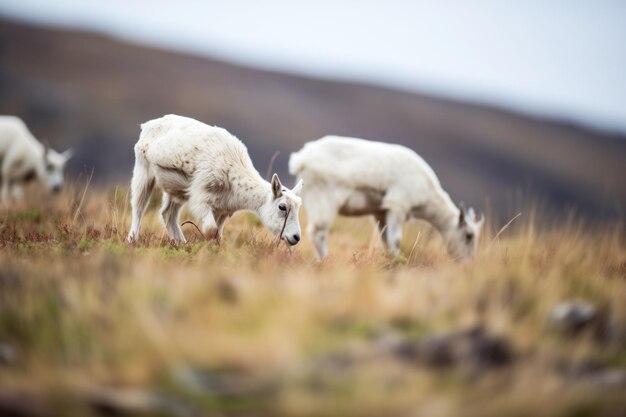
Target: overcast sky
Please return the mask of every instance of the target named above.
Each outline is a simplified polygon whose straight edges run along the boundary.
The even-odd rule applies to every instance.
[[[319,0],[307,2],[292,0],[165,1],[155,0],[0,0],[0,14],[50,25],[89,29],[137,42],[177,49],[251,65],[324,77],[364,81],[455,98],[499,105],[529,113],[575,120],[595,127],[626,132],[626,0],[523,0],[517,1],[475,0],[471,1],[433,0],[416,1],[400,0]]]

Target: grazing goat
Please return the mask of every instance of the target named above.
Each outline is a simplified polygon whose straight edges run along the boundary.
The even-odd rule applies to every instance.
[[[56,193],[60,191],[64,182],[64,168],[68,159],[72,156],[73,152],[70,148],[61,154],[42,144],[34,137],[20,118],[13,116],[0,116],[0,200],[7,201],[10,194],[16,199],[21,199],[23,195],[22,185],[36,179],[47,186],[52,192]]]
[[[301,205],[300,193],[302,188],[302,180],[291,190],[283,187],[277,175],[273,175],[271,183],[265,181],[254,167],[244,144],[224,129],[210,126],[193,119],[175,115],[168,115],[142,124],[140,137],[135,147],[135,163],[131,185],[132,225],[127,240],[131,243],[138,238],[141,220],[148,204],[151,193],[156,184],[163,192],[161,216],[169,237],[180,242],[187,242],[178,223],[179,213],[183,204],[187,203],[192,216],[201,221],[200,229],[205,236],[217,240],[221,239],[224,222],[238,210],[248,210],[256,214],[267,229],[294,246],[300,241],[299,209]]]
[[[474,256],[484,218],[477,220],[473,209],[457,208],[443,189],[431,167],[418,155],[406,147],[361,139],[327,136],[316,141],[309,142],[299,151],[290,155],[289,168],[291,173],[308,184],[302,196],[308,217],[308,232],[320,260],[326,256],[328,231],[337,213],[348,216],[373,215],[384,243],[392,253],[397,254],[402,235],[402,225],[407,219],[418,218],[428,221],[440,232],[452,257],[460,260]]]

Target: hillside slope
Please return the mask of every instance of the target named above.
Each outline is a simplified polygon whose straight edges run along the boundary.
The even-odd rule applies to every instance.
[[[24,118],[37,136],[59,146],[76,146],[78,153],[70,168],[70,175],[95,171],[95,182],[125,182],[129,179],[133,162],[132,145],[137,139],[140,122],[169,113],[183,114],[227,128],[247,144],[257,167],[263,174],[272,155],[277,149],[281,152],[273,167],[283,176],[287,176],[287,160],[289,153],[308,141],[330,133],[357,136],[401,143],[414,149],[430,162],[453,198],[483,207],[488,201],[500,219],[518,211],[528,193],[540,198],[547,209],[558,214],[571,207],[592,218],[623,217],[626,210],[626,140],[622,137],[589,131],[570,124],[538,120],[491,108],[454,102],[372,86],[313,79],[247,68],[198,57],[128,44],[98,35],[40,28],[0,20],[0,113],[17,114]]]

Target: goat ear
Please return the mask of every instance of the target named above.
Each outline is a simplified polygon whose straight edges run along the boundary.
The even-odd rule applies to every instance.
[[[277,174],[275,172],[272,177],[271,184],[272,191],[274,198],[279,198],[282,194],[282,185]]]
[[[300,196],[300,194],[302,190],[303,185],[303,181],[301,178],[293,188],[292,191],[296,196]]]
[[[474,222],[476,221],[476,215],[474,210],[473,207],[470,207],[467,212],[467,214],[470,220]]]
[[[48,140],[44,138],[42,141],[43,147],[43,155],[44,159],[46,159],[49,152],[50,148]]]
[[[479,228],[482,227],[483,224],[485,219],[484,215],[481,211],[480,217],[477,221],[477,224]]]
[[[69,148],[62,153],[62,155],[66,161],[70,159],[74,156],[75,152],[76,151],[72,148]]]
[[[461,202],[459,205],[460,214],[459,215],[459,227],[461,227],[465,225],[466,223],[466,211],[464,203]]]

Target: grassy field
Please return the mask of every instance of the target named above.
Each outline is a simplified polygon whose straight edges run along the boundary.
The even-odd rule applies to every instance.
[[[184,226],[191,243],[176,247],[165,238],[154,209],[147,214],[140,243],[130,246],[123,241],[130,221],[126,189],[94,190],[76,186],[55,199],[42,194],[0,210],[0,414],[27,415],[394,416],[530,416],[625,415],[626,405],[624,372],[626,362],[626,241],[623,223],[587,228],[574,219],[543,228],[531,213],[524,213],[496,238],[500,225],[487,224],[475,262],[455,265],[447,256],[438,236],[428,227],[418,223],[406,226],[401,258],[385,256],[367,219],[339,219],[331,235],[329,259],[318,265],[307,238],[292,250],[276,242],[251,215],[241,214],[228,222],[220,246],[202,241],[192,227]],[[579,331],[563,332],[546,324],[552,307],[564,300],[584,300],[596,306],[597,318]]]

